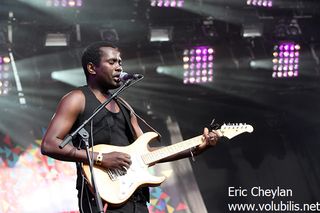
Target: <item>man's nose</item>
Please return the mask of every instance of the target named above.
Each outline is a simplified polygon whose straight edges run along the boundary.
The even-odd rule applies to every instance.
[[[116,71],[121,72],[123,71],[121,70],[123,70],[121,65],[118,64],[117,68],[116,66]]]

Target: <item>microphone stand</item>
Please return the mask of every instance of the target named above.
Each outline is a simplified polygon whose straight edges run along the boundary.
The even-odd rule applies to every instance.
[[[84,127],[88,122],[92,120],[95,115],[99,113],[102,109],[104,109],[107,104],[111,102],[112,98],[113,99],[130,86],[131,86],[139,81],[143,79],[143,77],[139,79],[138,79],[131,84],[132,80],[134,79],[130,79],[124,82],[122,86],[110,97],[104,102],[101,104],[99,106],[88,119],[83,122],[77,129],[70,134],[68,134],[60,144],[59,147],[61,149],[65,147],[66,145],[72,141],[74,137],[78,134],[80,135],[82,139],[81,141],[85,142],[86,152],[88,160],[91,173],[91,180],[94,191],[99,212],[103,213],[103,209],[102,202],[98,189],[96,185],[93,169],[93,161],[90,156],[89,151],[89,145],[88,140],[89,136],[88,132],[84,129]]]

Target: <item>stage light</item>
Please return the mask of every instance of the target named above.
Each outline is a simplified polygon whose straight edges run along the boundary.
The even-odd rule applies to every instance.
[[[46,2],[46,6],[49,7],[59,7],[66,8],[81,7],[82,5],[82,0],[47,0]]]
[[[272,77],[275,78],[286,78],[297,77],[299,74],[299,56],[300,45],[294,42],[280,42],[279,44],[274,47],[273,57],[274,55],[274,57],[272,61],[273,63],[273,70]]]
[[[269,8],[273,6],[273,0],[248,0],[246,1],[247,5],[252,6],[258,7],[262,7]]]
[[[254,24],[244,24],[242,27],[242,36],[245,37],[261,37],[263,34],[263,25],[260,23],[256,23]]]
[[[10,59],[8,56],[4,56],[2,59],[4,64],[6,64],[10,63],[11,60]]]
[[[170,41],[172,37],[172,27],[152,27],[150,30],[150,42],[157,42]]]
[[[150,5],[153,7],[183,7],[184,5],[184,0],[150,0]]]
[[[219,35],[217,30],[215,26],[215,21],[213,17],[209,16],[210,17],[206,17],[202,22],[202,24],[201,28],[204,36],[209,37],[218,37],[218,35]]]
[[[69,44],[69,35],[65,33],[47,33],[46,35],[45,42],[45,46],[68,46]]]
[[[1,56],[0,54],[0,65],[3,64],[9,64],[10,62],[11,61],[9,56]]]
[[[208,46],[197,46],[199,47],[194,47],[190,49],[185,49],[183,53],[183,63],[184,61],[183,69],[184,67],[183,82],[185,84],[198,84],[212,82],[213,80],[213,73],[214,53],[215,53],[213,48]]]
[[[301,29],[298,23],[297,19],[282,19],[278,21],[279,22],[275,25],[275,29],[274,32],[276,37],[283,38],[287,39],[288,37],[293,38],[299,37],[302,33]]]
[[[301,30],[297,20],[296,19],[292,19],[289,24],[287,28],[287,34],[291,36],[294,36],[301,35]]]
[[[8,71],[9,64],[0,64],[0,96],[4,96],[8,95],[10,87],[9,78],[10,77]],[[0,58],[2,58],[1,56]]]
[[[111,28],[108,28],[104,29],[100,29],[100,34],[101,38],[103,41],[114,42],[118,42],[119,40],[118,34],[116,30],[117,29]]]

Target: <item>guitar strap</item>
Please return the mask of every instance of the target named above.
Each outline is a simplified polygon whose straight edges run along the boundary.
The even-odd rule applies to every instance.
[[[159,141],[160,141],[161,137],[161,134],[150,125],[142,118],[138,115],[126,101],[120,97],[116,97],[115,100],[117,103],[121,103],[117,105],[121,106],[120,107],[122,111],[123,108],[125,108],[130,111],[130,116],[134,115],[143,123],[151,130],[157,133]],[[131,131],[133,134],[133,136],[135,136],[135,132],[134,132],[131,124],[131,120],[126,113],[124,113],[125,115],[126,121],[127,121]]]
[[[125,106],[121,100],[120,102],[118,98],[115,98],[115,100],[118,105],[119,106],[122,113],[130,130],[131,136],[130,143],[133,143],[135,139],[135,135],[136,135],[131,123],[131,121],[129,113],[126,113],[127,110],[127,112],[129,111],[131,115],[131,110],[126,107]]]

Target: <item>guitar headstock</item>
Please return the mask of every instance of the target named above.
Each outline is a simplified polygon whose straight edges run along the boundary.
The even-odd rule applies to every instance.
[[[222,136],[227,137],[229,139],[230,139],[236,136],[245,132],[251,133],[252,131],[253,133],[253,127],[251,125],[244,123],[234,123],[232,124],[224,124],[220,127],[219,131],[221,132]]]

